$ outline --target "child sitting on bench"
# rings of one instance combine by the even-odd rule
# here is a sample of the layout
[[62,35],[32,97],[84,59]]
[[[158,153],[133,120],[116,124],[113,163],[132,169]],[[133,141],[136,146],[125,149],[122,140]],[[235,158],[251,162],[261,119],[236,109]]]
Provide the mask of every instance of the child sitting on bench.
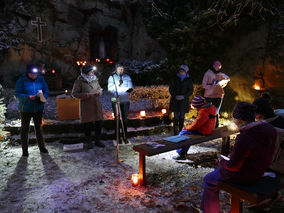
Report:
[[[188,134],[203,135],[207,135],[211,134],[213,129],[214,129],[216,120],[216,107],[211,103],[206,103],[206,99],[200,96],[195,96],[192,100],[192,104],[191,102],[192,107],[197,109],[198,113],[197,117],[192,124],[186,126],[180,133],[180,135]],[[186,160],[186,156],[188,149],[189,151],[190,146],[177,150],[178,156],[173,157],[174,160]]]

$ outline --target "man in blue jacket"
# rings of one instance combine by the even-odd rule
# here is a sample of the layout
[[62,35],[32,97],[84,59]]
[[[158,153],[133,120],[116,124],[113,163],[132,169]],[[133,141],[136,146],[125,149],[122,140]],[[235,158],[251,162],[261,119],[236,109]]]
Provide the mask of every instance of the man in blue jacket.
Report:
[[[125,144],[129,143],[128,142],[127,135],[127,120],[130,103],[129,93],[133,90],[132,80],[131,80],[130,76],[124,73],[124,68],[121,64],[117,64],[115,67],[115,73],[109,77],[108,82],[108,91],[110,91],[113,95],[112,100],[111,98],[112,104],[112,108],[116,119],[116,97],[118,94],[120,104],[119,105],[121,110],[121,114],[123,125],[123,130],[125,134],[122,135]],[[115,127],[115,134],[117,130],[116,124]],[[120,139],[119,138],[119,143],[121,143]]]
[[15,93],[16,96],[19,101],[18,109],[20,113],[21,121],[21,139],[23,155],[24,156],[28,157],[29,153],[28,152],[28,136],[31,117],[33,119],[38,145],[41,153],[48,153],[48,151],[45,147],[42,126],[42,119],[43,115],[44,105],[49,94],[48,86],[43,77],[39,76],[39,68],[33,64],[29,64],[26,68],[26,73],[21,76],[18,80],[16,84]]

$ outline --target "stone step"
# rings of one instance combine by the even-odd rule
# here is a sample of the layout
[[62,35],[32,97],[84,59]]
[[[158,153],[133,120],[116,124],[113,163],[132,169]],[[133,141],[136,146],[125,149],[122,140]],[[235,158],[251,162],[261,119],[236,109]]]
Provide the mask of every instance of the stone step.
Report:
[[[79,120],[68,121],[46,120],[44,125],[43,128],[45,134],[61,134],[78,133],[82,133],[83,131],[83,126],[79,121]],[[165,124],[169,124],[172,122],[169,118],[161,116],[154,116],[152,117],[148,117],[144,119],[128,119],[128,128],[151,127]],[[20,130],[20,126],[7,126],[3,128],[5,131],[9,131],[12,135],[19,135]],[[108,131],[113,130],[114,130],[114,120],[103,120],[103,128]],[[34,129],[31,125],[30,131],[34,133]]]
[[[46,143],[57,141],[59,141],[64,144],[73,144],[77,143],[84,142],[84,136],[83,132],[79,133],[78,132],[72,133],[68,132],[70,133],[64,132],[66,133],[52,134],[44,134],[45,139]],[[164,124],[164,125],[155,126],[147,127],[132,128],[128,128],[128,136],[129,138],[139,136],[158,134],[165,132],[170,132],[173,128],[169,125]],[[113,130],[112,131],[108,131],[104,128],[102,131],[101,139],[104,140],[114,140],[116,136]],[[29,134],[29,143],[31,144],[35,144],[36,142],[36,138],[34,133],[33,132]],[[10,139],[16,142],[20,143],[20,135],[18,131],[17,135],[14,135],[10,136]]]

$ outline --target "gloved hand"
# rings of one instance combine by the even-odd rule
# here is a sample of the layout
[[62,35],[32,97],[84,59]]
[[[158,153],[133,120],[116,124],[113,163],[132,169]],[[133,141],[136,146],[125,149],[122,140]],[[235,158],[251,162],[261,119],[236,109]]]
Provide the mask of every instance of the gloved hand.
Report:
[[182,95],[178,95],[174,98],[179,101],[184,99],[184,96]]

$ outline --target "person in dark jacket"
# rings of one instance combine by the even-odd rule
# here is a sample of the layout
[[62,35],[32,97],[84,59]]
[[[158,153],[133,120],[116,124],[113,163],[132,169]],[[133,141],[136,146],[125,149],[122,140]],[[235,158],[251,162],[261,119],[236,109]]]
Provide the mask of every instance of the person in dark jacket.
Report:
[[216,184],[221,180],[238,184],[251,184],[261,178],[271,163],[274,150],[277,133],[273,126],[265,121],[259,121],[255,122],[255,118],[256,106],[246,102],[238,102],[233,112],[233,116],[236,124],[240,130],[240,134],[237,136],[234,147],[230,156],[226,161],[220,154],[218,157],[219,167],[204,177],[203,192],[201,204],[201,208],[204,213],[220,213],[219,200],[219,190]]
[[[186,125],[186,127],[178,134],[182,135],[187,134],[204,135],[208,135],[211,134],[215,126],[216,118],[216,107],[211,103],[206,103],[206,99],[200,96],[195,96],[192,100],[192,104],[191,102],[192,107],[197,109],[198,113],[197,117],[192,124]],[[178,156],[174,156],[173,159],[176,160],[186,160],[186,156],[188,149],[189,151],[190,146],[183,148],[177,150]]]
[[92,138],[91,134],[93,129],[95,130],[95,145],[99,147],[105,147],[105,145],[100,141],[103,117],[102,107],[99,98],[100,95],[102,95],[103,90],[100,86],[99,81],[94,72],[96,68],[92,66],[88,65],[82,68],[82,71],[74,83],[72,90],[72,96],[76,98],[80,99],[80,122],[83,123],[84,127],[85,141],[87,149],[93,148]]
[[45,147],[42,126],[42,120],[43,116],[44,104],[49,94],[48,86],[43,77],[39,76],[39,68],[33,64],[29,64],[26,68],[26,73],[21,76],[16,83],[15,95],[19,101],[18,109],[20,113],[21,121],[21,139],[23,155],[27,157],[29,155],[28,150],[28,136],[30,125],[30,121],[32,117],[33,119],[37,141],[39,148],[41,153],[48,153],[48,151]]
[[254,100],[253,105],[254,103],[257,107],[256,114],[256,120],[265,120],[269,123],[274,126],[277,132],[277,138],[274,156],[270,168],[271,169],[275,172],[282,174],[284,174],[284,114],[275,115],[277,114],[275,114],[270,102],[271,97],[267,94],[265,92],[262,96]]
[[174,135],[177,135],[179,131],[181,131],[184,125],[184,120],[185,112],[186,114],[189,110],[189,104],[190,106],[189,97],[192,95],[193,91],[193,83],[188,73],[189,69],[187,65],[181,65],[179,71],[172,81],[170,82],[169,91],[171,95],[170,104],[170,110],[175,113],[174,114],[173,124],[174,128]]

